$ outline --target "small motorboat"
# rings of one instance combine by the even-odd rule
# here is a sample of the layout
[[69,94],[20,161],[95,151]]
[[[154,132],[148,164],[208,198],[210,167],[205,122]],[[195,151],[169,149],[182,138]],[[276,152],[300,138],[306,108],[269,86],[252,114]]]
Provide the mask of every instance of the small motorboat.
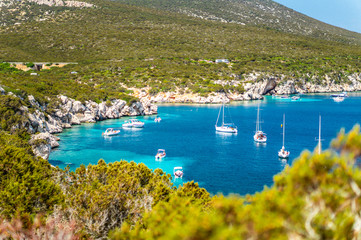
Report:
[[123,128],[142,128],[144,127],[144,123],[136,119],[132,119],[125,121],[125,123],[123,124],[122,125]]
[[293,96],[291,99],[294,101],[299,100],[301,98],[298,96]]
[[284,99],[288,99],[289,97],[289,95],[281,95],[280,98]]
[[120,132],[120,130],[116,130],[112,128],[107,128],[109,129],[105,129],[107,130],[101,134],[105,136],[109,136],[118,135]]
[[160,122],[162,119],[160,117],[156,117],[154,120],[154,122]]
[[341,92],[343,93],[339,94],[339,96],[344,97],[348,97],[348,96],[347,92]]
[[155,160],[159,160],[157,161],[164,159],[162,158],[166,157],[166,153],[164,149],[158,149],[158,151],[155,157]]
[[333,94],[331,96],[332,98],[339,97],[348,97],[348,96],[347,92],[341,92],[343,93]]
[[177,178],[182,178],[183,176],[183,171],[182,167],[174,167],[174,169],[173,173],[176,179]]
[[334,102],[340,102],[344,101],[344,97],[338,96],[337,97],[333,97]]

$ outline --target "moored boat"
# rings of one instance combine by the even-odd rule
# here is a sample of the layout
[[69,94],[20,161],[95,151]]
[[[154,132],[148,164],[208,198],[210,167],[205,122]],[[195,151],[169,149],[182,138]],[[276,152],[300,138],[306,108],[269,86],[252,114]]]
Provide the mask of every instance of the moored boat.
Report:
[[142,128],[144,127],[144,123],[136,119],[132,119],[125,121],[125,123],[121,125],[123,126],[121,127],[128,128]]
[[112,128],[108,128],[107,130],[106,128],[106,131],[102,133],[102,135],[107,136],[111,136],[116,135],[120,133],[120,130],[116,130]]
[[[225,123],[224,120],[224,105],[223,103],[219,111],[219,112],[215,126],[216,131],[218,132],[233,133],[237,133],[238,131],[236,126],[232,123]],[[221,111],[222,111],[222,124],[221,126],[217,126],[218,124],[218,122]]]
[[183,176],[183,168],[181,167],[174,167],[173,173],[176,179],[177,178],[182,178]]
[[258,106],[257,113],[256,130],[255,134],[254,135],[254,141],[260,143],[265,143],[267,141],[267,137],[265,133],[261,130],[261,126],[259,110],[259,104]]
[[289,158],[290,152],[290,151],[285,150],[284,144],[285,138],[285,115],[283,115],[283,126],[282,124],[283,132],[283,143],[282,147],[278,153],[278,156],[281,158],[285,159]]
[[333,97],[333,101],[336,102],[340,102],[344,101],[344,97],[338,96],[337,97]]
[[348,97],[348,96],[347,92],[343,92],[341,93],[335,94],[331,94],[332,99],[333,98],[336,97]]
[[166,158],[166,153],[164,149],[158,149],[157,153],[155,157],[156,160],[162,160],[165,156]]

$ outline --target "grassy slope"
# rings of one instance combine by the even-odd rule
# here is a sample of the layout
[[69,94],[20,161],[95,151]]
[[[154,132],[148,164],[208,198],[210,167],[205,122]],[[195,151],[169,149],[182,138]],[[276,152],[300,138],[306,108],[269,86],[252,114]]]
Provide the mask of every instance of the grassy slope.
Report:
[[302,57],[310,57],[322,55],[350,55],[355,50],[355,54],[360,53],[360,48],[337,43],[290,35],[270,30],[242,26],[235,24],[225,24],[194,19],[179,15],[141,8],[137,8],[110,2],[102,2],[103,8],[74,10],[60,14],[51,22],[33,22],[19,26],[9,27],[0,32],[0,41],[1,47],[0,58],[7,60],[25,61],[29,60],[38,61],[69,61],[92,60],[134,57],[140,58],[155,57],[186,57],[213,58],[226,57],[230,58],[241,57],[245,55],[275,55],[289,57],[293,56]]
[[[278,31],[246,26],[207,21],[173,13],[125,5],[116,2],[98,1],[96,9],[77,9],[60,12],[52,21],[30,22],[15,26],[0,29],[0,59],[8,61],[50,61],[79,61],[79,65],[41,74],[40,81],[35,81],[25,74],[15,73],[3,73],[0,84],[6,85],[39,95],[58,94],[67,94],[82,100],[87,96],[93,99],[103,99],[116,97],[118,93],[125,90],[117,83],[140,87],[148,85],[155,90],[171,90],[178,86],[188,87],[195,92],[207,92],[220,90],[219,86],[212,84],[212,80],[221,79],[226,80],[238,78],[243,74],[257,71],[273,74],[285,74],[291,77],[302,77],[331,75],[342,81],[349,74],[359,71],[361,64],[361,47],[334,42],[282,33]],[[195,61],[193,59],[215,59],[218,58],[229,58],[233,63],[232,69],[223,63],[218,65]],[[71,69],[80,72],[77,76],[68,76]],[[95,87],[96,93],[90,94]],[[145,61],[150,58],[154,60]]]
[[168,11],[179,12],[194,16],[220,21],[235,22],[245,24],[249,26],[259,26],[267,28],[276,29],[280,31],[328,40],[332,40],[357,44],[361,44],[361,34],[353,32],[327,24],[302,14],[270,0],[226,0],[222,1],[216,0],[199,0],[195,1],[181,0],[117,0],[115,1],[126,3],[131,5],[144,6]]

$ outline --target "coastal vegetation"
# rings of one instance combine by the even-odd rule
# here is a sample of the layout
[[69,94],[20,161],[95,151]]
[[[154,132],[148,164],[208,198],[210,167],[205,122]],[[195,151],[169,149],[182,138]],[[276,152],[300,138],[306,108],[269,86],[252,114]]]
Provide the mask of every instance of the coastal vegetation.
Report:
[[[254,195],[240,196],[212,196],[193,182],[189,182],[177,188],[172,184],[170,176],[158,169],[152,171],[142,164],[123,161],[106,164],[102,159],[96,165],[82,166],[74,172],[51,167],[47,161],[33,157],[30,147],[23,137],[2,132],[0,136],[1,175],[0,207],[2,236],[17,237],[11,234],[30,234],[31,230],[61,232],[75,238],[109,239],[193,239],[225,239],[244,238],[281,239],[298,238],[302,239],[325,238],[358,238],[360,233],[359,224],[361,173],[356,161],[361,154],[361,141],[360,126],[355,126],[348,134],[342,131],[332,143],[332,147],[320,154],[306,151],[290,166],[274,177],[274,185]],[[52,228],[49,222],[62,227],[56,229]]]
[[[152,170],[141,164],[123,161],[110,163],[100,160],[97,165],[82,166],[73,172],[53,167],[45,160],[35,157],[29,143],[30,135],[24,129],[24,108],[35,111],[28,98],[30,94],[44,107],[45,114],[51,114],[57,106],[57,96],[62,95],[84,102],[90,100],[111,104],[111,100],[122,98],[129,103],[139,100],[133,95],[135,88],[146,89],[152,95],[162,92],[175,91],[205,95],[214,92],[243,92],[247,76],[257,74],[255,81],[260,81],[270,76],[293,80],[300,85],[306,82],[321,83],[329,77],[333,84],[347,83],[352,74],[360,75],[361,63],[361,46],[342,37],[336,41],[310,36],[292,34],[269,27],[203,20],[176,13],[138,6],[131,6],[114,1],[93,1],[97,7],[83,9],[44,7],[34,4],[35,8],[26,6],[25,20],[15,24],[13,18],[18,12],[8,16],[1,12],[1,18],[7,21],[0,29],[0,90],[14,94],[3,95],[0,91],[0,219],[0,238],[34,238],[40,234],[54,233],[59,239],[65,235],[72,239],[218,239],[253,238],[270,239],[303,238],[307,239],[360,238],[361,173],[357,165],[361,150],[361,137],[359,125],[347,134],[342,131],[329,149],[321,154],[305,152],[280,174],[274,177],[274,185],[254,195],[240,196],[213,196],[192,181],[177,188],[171,181],[171,176],[158,169]],[[78,62],[59,68],[55,67],[35,72],[18,70],[10,61],[23,62],[30,68],[37,61],[56,62],[65,61]],[[237,81],[240,85],[224,85],[216,81]],[[227,58],[231,63],[214,63],[218,58]],[[50,13],[44,21],[34,15]]]

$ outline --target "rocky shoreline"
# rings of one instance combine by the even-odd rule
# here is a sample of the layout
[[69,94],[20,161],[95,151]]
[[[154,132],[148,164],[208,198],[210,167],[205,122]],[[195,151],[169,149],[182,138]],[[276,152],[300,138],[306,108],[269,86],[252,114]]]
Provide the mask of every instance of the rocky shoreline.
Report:
[[[51,149],[59,146],[59,138],[53,135],[55,133],[60,133],[66,128],[70,128],[74,125],[78,125],[82,123],[93,123],[108,119],[116,119],[125,116],[151,115],[157,113],[157,106],[145,98],[128,106],[124,100],[117,99],[112,101],[97,103],[93,101],[86,101],[85,104],[65,96],[58,96],[58,100],[57,107],[50,110],[48,105],[42,105],[30,94],[27,99],[31,107],[21,106],[18,114],[25,117],[24,118],[21,126],[13,126],[12,130],[21,129],[25,129],[32,134],[30,142],[32,146],[34,154],[48,160]],[[0,85],[0,95],[10,95],[15,97],[19,97],[11,92],[6,92]]]
[[[40,105],[34,98],[33,96],[28,96],[30,103],[36,110],[32,113],[28,112],[27,115],[29,120],[25,127],[27,129],[33,134],[30,142],[33,147],[34,154],[48,160],[52,148],[59,146],[57,137],[51,134],[62,132],[64,128],[71,128],[72,125],[78,125],[82,123],[94,123],[98,121],[102,121],[108,119],[117,119],[126,116],[153,115],[157,113],[157,106],[144,99],[143,99],[128,106],[124,100],[117,99],[112,101],[98,103],[91,101],[86,101],[84,105],[79,101],[63,96],[59,96],[60,103],[59,108],[53,110],[53,114],[45,115],[42,110],[46,107]],[[41,142],[42,139],[42,144],[35,144]]]
[[274,94],[278,95],[303,93],[301,94],[312,93],[320,93],[341,92],[345,91],[350,92],[357,91],[361,91],[361,74],[354,74],[348,77],[348,83],[337,84],[332,79],[327,77],[319,84],[312,83],[308,81],[300,79],[296,80],[286,80],[286,76],[276,77],[271,76],[262,78],[262,80],[257,80],[259,76],[258,74],[248,76],[245,81],[238,81],[234,80],[230,81],[223,81],[219,80],[213,82],[218,84],[236,86],[242,84],[244,88],[244,93],[238,93],[227,92],[219,93],[211,93],[206,96],[202,96],[196,93],[187,93],[187,89],[179,89],[173,92],[160,92],[155,95],[148,94],[149,88],[139,89],[130,88],[134,91],[134,96],[135,96],[141,99],[146,99],[152,103],[197,103],[202,104],[223,103],[227,103],[231,101],[238,101],[259,100],[264,98],[263,96],[268,94],[270,95]]
[[[84,104],[79,101],[63,96],[58,96],[58,106],[49,112],[48,106],[44,106],[37,102],[33,96],[29,95],[27,99],[32,107],[21,106],[21,115],[26,117],[23,125],[14,127],[27,129],[32,135],[30,142],[36,155],[48,160],[51,149],[59,146],[59,138],[52,134],[62,132],[64,128],[71,128],[72,125],[78,125],[82,123],[93,123],[108,119],[115,119],[125,116],[152,115],[157,113],[157,108],[156,103],[196,103],[200,104],[227,103],[231,101],[242,101],[263,99],[265,95],[278,94],[276,95],[303,93],[324,93],[348,91],[346,92],[361,91],[361,75],[355,74],[349,77],[348,83],[340,84],[336,84],[328,78],[320,84],[291,80],[285,81],[285,79],[272,77],[265,78],[261,81],[256,81],[257,76],[253,76],[253,79],[247,79],[247,82],[233,81],[226,82],[226,81],[217,82],[218,84],[227,85],[227,84],[236,86],[242,83],[245,91],[241,93],[224,92],[218,93],[211,93],[207,96],[203,96],[195,93],[184,93],[184,91],[166,92],[160,92],[155,95],[150,95],[147,88],[143,89],[132,89],[134,92],[134,96],[141,100],[128,106],[125,101],[118,99],[111,101],[97,103],[93,101],[86,101]],[[0,86],[0,94],[16,96],[10,92],[6,93],[4,89]]]

